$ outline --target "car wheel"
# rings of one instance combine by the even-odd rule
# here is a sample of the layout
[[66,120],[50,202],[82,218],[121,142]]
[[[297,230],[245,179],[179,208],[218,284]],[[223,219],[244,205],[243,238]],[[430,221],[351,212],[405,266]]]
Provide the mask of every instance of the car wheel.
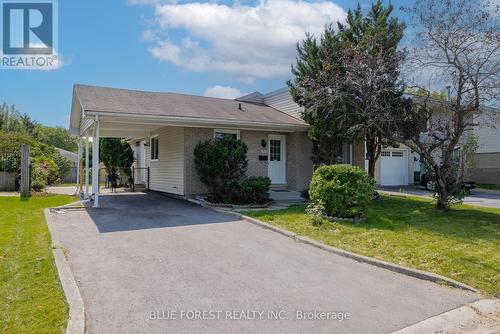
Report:
[[430,191],[434,190],[435,188],[435,182],[431,180],[430,180],[426,182],[426,189]]

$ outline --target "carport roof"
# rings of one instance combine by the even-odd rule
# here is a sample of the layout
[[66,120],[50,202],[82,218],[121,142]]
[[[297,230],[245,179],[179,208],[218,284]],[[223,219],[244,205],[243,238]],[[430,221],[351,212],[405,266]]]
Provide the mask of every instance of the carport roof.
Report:
[[77,128],[82,112],[86,115],[103,115],[115,117],[158,117],[159,119],[167,117],[171,120],[195,120],[201,124],[205,122],[216,127],[218,120],[222,126],[227,124],[253,126],[266,125],[284,127],[299,130],[304,130],[308,127],[305,122],[264,104],[225,99],[165,92],[151,92],[92,86],[78,84],[74,86],[73,106],[79,106],[79,115],[74,115],[76,109],[73,108],[71,118],[71,127]]

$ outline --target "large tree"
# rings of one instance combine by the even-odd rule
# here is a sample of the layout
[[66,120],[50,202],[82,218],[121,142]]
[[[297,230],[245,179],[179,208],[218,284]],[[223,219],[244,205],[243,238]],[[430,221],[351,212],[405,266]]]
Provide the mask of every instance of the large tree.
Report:
[[[474,120],[476,116],[487,117],[491,110],[488,105],[498,107],[500,88],[500,22],[498,18],[499,8],[488,1],[450,0],[417,0],[413,7],[404,9],[411,15],[417,40],[413,43],[417,46],[409,56],[410,67],[420,72],[431,73],[445,85],[449,85],[450,97],[449,101],[438,100],[429,95],[414,99],[414,104],[405,115],[405,122],[399,122],[401,140],[422,157],[435,181],[435,189],[438,209],[447,210],[453,202],[459,202],[463,195],[459,173],[462,162],[456,157],[467,141],[469,130],[478,125]],[[420,91],[426,90],[421,87]]]
[[403,35],[405,24],[390,16],[394,8],[389,4],[386,8],[380,0],[371,5],[370,11],[364,17],[360,5],[353,11],[349,10],[346,22],[337,24],[337,29],[332,25],[327,26],[319,42],[310,34],[297,46],[298,54],[296,65],[291,68],[295,78],[288,83],[292,95],[297,103],[304,106],[303,119],[311,125],[310,135],[315,143],[314,160],[318,163],[332,163],[339,154],[337,150],[339,142],[363,138],[366,142],[369,173],[373,178],[376,164],[383,144],[392,139],[392,120],[403,102],[403,88],[399,78],[399,66],[403,56],[397,47]]

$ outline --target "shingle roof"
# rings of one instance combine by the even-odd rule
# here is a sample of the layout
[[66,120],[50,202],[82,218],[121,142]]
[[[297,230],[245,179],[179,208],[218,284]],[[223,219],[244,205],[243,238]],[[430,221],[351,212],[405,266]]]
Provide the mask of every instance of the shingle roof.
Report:
[[[162,92],[150,92],[82,85],[75,85],[75,91],[84,110],[87,111],[154,116],[170,116],[203,119],[240,121],[244,122],[288,124],[294,126],[308,126],[305,122],[264,104],[245,102],[227,99]],[[240,103],[242,111],[238,108]]]

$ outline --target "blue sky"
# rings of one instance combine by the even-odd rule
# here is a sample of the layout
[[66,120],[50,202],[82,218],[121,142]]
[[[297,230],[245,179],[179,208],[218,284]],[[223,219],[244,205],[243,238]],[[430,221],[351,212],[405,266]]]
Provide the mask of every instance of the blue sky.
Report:
[[[293,0],[272,0],[268,2],[240,1],[236,2],[177,2],[154,0],[104,0],[66,1],[58,2],[59,16],[59,53],[64,62],[60,69],[49,71],[0,70],[0,103],[15,104],[18,108],[43,124],[68,126],[73,83],[79,83],[154,91],[167,91],[201,95],[229,97],[254,91],[266,92],[283,87],[290,76],[289,67],[294,55],[294,41],[302,36],[304,30],[320,31],[323,24],[334,18],[341,18],[347,9],[352,8],[357,3],[350,1],[323,2],[319,1],[298,3]],[[369,7],[371,1],[361,1],[362,7]],[[397,3],[394,14],[401,16]]]

